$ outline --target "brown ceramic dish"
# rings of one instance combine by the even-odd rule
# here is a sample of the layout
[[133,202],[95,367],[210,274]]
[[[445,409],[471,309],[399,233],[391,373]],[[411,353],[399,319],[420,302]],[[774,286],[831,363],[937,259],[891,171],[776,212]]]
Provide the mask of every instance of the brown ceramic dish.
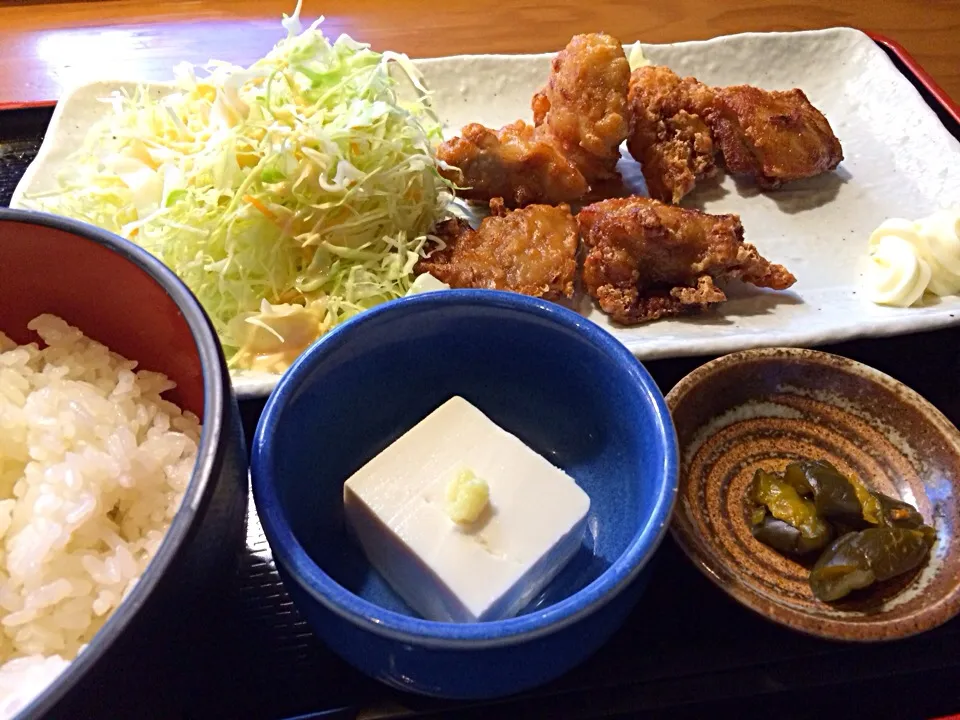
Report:
[[[677,429],[681,458],[680,490],[671,531],[690,558],[712,581],[741,603],[773,620],[800,631],[829,638],[859,641],[889,640],[919,633],[944,623],[960,611],[960,506],[960,433],[939,411],[906,386],[867,366],[833,355],[801,349],[768,349],[734,353],[704,365],[683,379],[666,397]],[[808,584],[808,569],[753,539],[747,523],[745,493],[756,468],[779,471],[797,459],[827,459],[843,473],[859,476],[869,487],[914,504],[938,533],[927,563],[911,575],[894,579],[836,603],[826,604],[815,599]]]

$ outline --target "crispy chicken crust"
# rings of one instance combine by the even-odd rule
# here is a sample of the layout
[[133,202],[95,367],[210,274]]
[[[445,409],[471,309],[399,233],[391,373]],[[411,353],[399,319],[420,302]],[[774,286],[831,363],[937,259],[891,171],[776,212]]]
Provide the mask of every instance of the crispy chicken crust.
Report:
[[588,184],[582,173],[557,147],[552,141],[535,132],[533,127],[520,120],[495,132],[477,123],[464,126],[461,135],[443,143],[438,150],[438,158],[457,169],[441,171],[444,176],[467,189],[458,192],[463,197],[474,200],[488,200],[501,197],[509,207],[520,207],[532,203],[556,204],[575,200],[587,192]]
[[772,189],[790,181],[811,177],[836,168],[843,158],[842,148],[824,115],[811,104],[802,90],[768,91],[744,85],[718,89],[717,94],[717,113],[713,120],[714,132],[727,169],[732,173],[751,175],[762,189]]
[[783,290],[795,283],[795,277],[783,266],[766,261],[753,246],[743,241],[743,228],[737,215],[713,215],[667,205],[648,198],[632,197],[605,200],[583,208],[576,218],[587,251],[582,276],[587,291],[616,322],[628,325],[700,311],[725,301],[727,296],[713,281],[724,278],[737,278],[757,286]]
[[627,97],[629,66],[620,44],[607,34],[577,35],[553,61],[550,75],[544,88],[533,97],[534,127],[520,120],[497,131],[475,123],[465,126],[460,136],[443,143],[438,150],[438,159],[452,167],[441,171],[446,178],[465,188],[459,195],[468,199],[485,201],[500,197],[507,207],[570,202],[582,197],[590,190],[590,183],[618,177],[615,167],[620,157],[619,146],[627,137],[630,123]]
[[801,90],[769,91],[745,85],[714,89],[692,78],[682,78],[668,68],[649,66],[636,69],[630,77],[629,97],[633,121],[628,147],[632,156],[639,161],[651,196],[662,201],[676,203],[693,188],[696,182],[713,174],[719,162],[734,174],[751,176],[762,189],[773,189],[786,182],[811,177],[836,168],[843,158],[842,148],[824,115],[812,105]]
[[546,85],[533,97],[532,104],[535,125],[546,132],[584,174],[589,183],[617,178],[616,165],[620,157],[619,147],[629,134],[630,117],[627,96],[630,73],[629,64],[620,43],[607,34],[584,34],[574,36],[565,48],[552,60],[552,69]]
[[717,150],[708,122],[716,96],[709,87],[691,78],[682,78],[667,68],[656,66],[640,67],[632,74],[629,85],[629,100],[633,115],[633,127],[627,143],[630,154],[640,162],[650,196],[660,201],[676,203],[693,188],[697,181],[716,174],[715,157]]
[[506,210],[502,202],[495,200],[490,203],[491,215],[483,219],[476,231],[464,220],[452,219],[440,223],[434,232],[446,245],[427,258],[420,260],[415,268],[417,275],[426,272],[455,288],[481,288],[506,290],[549,299],[570,298],[573,294],[577,266],[578,226],[568,206],[531,205],[519,210]]

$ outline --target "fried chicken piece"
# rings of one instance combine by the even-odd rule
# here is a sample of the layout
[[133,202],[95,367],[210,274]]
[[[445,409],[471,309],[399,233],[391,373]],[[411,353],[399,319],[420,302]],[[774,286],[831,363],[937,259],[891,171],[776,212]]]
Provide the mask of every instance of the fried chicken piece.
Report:
[[627,141],[629,152],[640,163],[650,196],[664,202],[678,203],[700,180],[714,175],[716,171],[715,156],[717,151],[708,120],[712,113],[716,95],[712,89],[692,78],[682,78],[670,69],[662,66],[644,66],[632,72],[629,83],[629,101],[634,123]]
[[469,188],[459,192],[462,197],[475,200],[489,200],[500,197],[509,207],[521,207],[533,203],[557,204],[574,200],[587,192],[588,184],[581,172],[551,141],[538,135],[533,127],[520,120],[495,132],[477,123],[464,126],[461,136],[444,142],[438,149],[438,158],[459,170],[441,170],[443,175],[457,184]]
[[506,290],[548,299],[570,298],[573,294],[578,244],[577,224],[568,206],[531,205],[519,210],[508,211],[498,199],[490,202],[491,215],[483,219],[476,231],[464,220],[452,219],[440,223],[434,232],[447,245],[419,262],[414,270],[418,274],[426,272],[455,288],[481,288]]
[[743,228],[737,215],[711,215],[664,204],[648,198],[634,197],[605,200],[583,208],[577,217],[582,238],[588,250],[584,263],[583,278],[587,291],[616,322],[629,325],[703,310],[726,300],[726,295],[713,281],[724,278],[737,278],[757,286],[782,290],[791,286],[796,280],[787,269],[764,259],[753,246],[743,241]]
[[438,150],[438,158],[456,169],[440,171],[450,180],[469,189],[462,191],[460,196],[474,200],[489,200],[500,197],[508,207],[522,207],[533,203],[554,204],[573,201],[588,193],[590,183],[618,177],[615,167],[620,157],[619,147],[629,132],[629,113],[626,99],[630,67],[620,44],[609,35],[577,35],[554,60],[546,86],[534,96],[533,105],[536,128],[520,120],[495,131],[478,124],[467,125],[460,136],[443,143]]
[[717,89],[716,115],[712,121],[713,131],[728,170],[732,173],[752,175],[761,189],[775,189],[785,182],[811,177],[836,168],[843,158],[842,148],[824,115],[811,104],[802,90],[768,91],[745,85]]
[[616,165],[620,157],[619,147],[629,134],[630,117],[627,96],[630,71],[628,62],[620,43],[608,34],[595,33],[574,36],[565,48],[553,59],[551,73],[544,88],[534,95],[532,102],[535,123],[539,131],[548,133],[591,183],[617,178]]
[[825,116],[812,105],[801,90],[769,91],[745,85],[720,88],[709,87],[692,78],[681,78],[669,68],[649,66],[637,69],[631,76],[629,99],[634,121],[627,147],[632,156],[639,161],[651,196],[662,201],[676,203],[691,190],[696,182],[714,173],[718,160],[733,174],[751,175],[762,189],[775,189],[785,182],[814,176],[836,168],[843,158],[842,149]]

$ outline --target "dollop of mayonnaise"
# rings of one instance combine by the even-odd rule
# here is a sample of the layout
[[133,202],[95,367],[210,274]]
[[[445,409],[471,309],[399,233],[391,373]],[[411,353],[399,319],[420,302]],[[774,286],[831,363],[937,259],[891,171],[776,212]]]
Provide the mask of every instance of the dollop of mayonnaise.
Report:
[[329,318],[324,304],[319,301],[305,307],[297,304],[286,304],[272,305],[263,299],[259,313],[249,313],[237,318],[231,328],[234,335],[241,343],[235,359],[238,368],[258,372],[279,374],[285,371],[302,352],[329,328]]
[[868,297],[875,303],[903,307],[908,307],[919,301],[926,291],[941,296],[960,292],[960,210],[943,210],[917,221],[895,218],[886,220],[871,235],[869,241],[869,265],[866,276]]
[[917,222],[920,237],[924,243],[923,255],[930,265],[932,274],[929,288],[930,292],[940,296],[955,294],[960,292],[960,209],[956,210],[937,212]]
[[870,263],[867,273],[868,294],[871,301],[880,304],[907,307],[918,301],[925,292],[931,276],[930,266],[920,257],[912,243],[896,235],[885,235],[880,238],[870,248]]

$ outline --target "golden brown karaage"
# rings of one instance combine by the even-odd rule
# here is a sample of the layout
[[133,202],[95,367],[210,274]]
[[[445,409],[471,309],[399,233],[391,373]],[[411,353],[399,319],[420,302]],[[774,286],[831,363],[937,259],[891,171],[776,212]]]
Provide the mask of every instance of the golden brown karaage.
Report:
[[682,78],[668,68],[657,66],[645,66],[634,71],[629,82],[629,100],[633,116],[633,124],[628,143],[629,151],[640,163],[650,196],[660,201],[676,203],[693,188],[696,182],[716,172],[715,156],[717,151],[708,121],[715,99],[713,90],[692,78]]
[[531,205],[519,210],[506,210],[498,199],[490,203],[491,215],[483,219],[478,228],[474,231],[467,222],[459,219],[447,220],[437,226],[435,233],[445,245],[417,264],[415,271],[418,275],[426,272],[455,288],[481,288],[506,290],[549,299],[569,298],[573,296],[578,244],[578,226],[568,206]]
[[745,85],[717,89],[716,115],[712,118],[712,128],[726,167],[731,173],[751,175],[762,189],[773,189],[785,182],[811,177],[836,168],[843,158],[842,148],[824,115],[811,104],[802,90],[768,91]]
[[737,215],[711,215],[664,204],[648,198],[631,197],[609,199],[584,207],[577,216],[580,232],[587,251],[582,276],[587,291],[616,322],[629,325],[698,311],[725,301],[727,296],[713,281],[725,278],[736,278],[755,285],[780,290],[790,287],[796,280],[783,266],[765,260],[753,246],[743,241],[743,228]]
[[590,183],[617,178],[615,167],[620,157],[619,146],[627,137],[630,122],[627,101],[629,66],[621,46],[613,37],[600,34],[575,36],[554,60],[546,86],[534,96],[533,105],[536,128],[519,121],[495,131],[478,124],[466,125],[459,136],[443,143],[438,150],[438,158],[451,167],[440,172],[464,189],[459,195],[474,200],[489,200],[500,197],[508,207],[522,207],[529,204],[554,204],[573,201],[588,193]]
[[701,179],[712,175],[717,163],[722,163],[732,174],[751,175],[762,189],[773,189],[785,182],[814,176],[837,167],[843,156],[841,146],[824,115],[813,106],[801,90],[769,91],[749,86],[712,88],[692,78],[682,78],[668,68],[650,66],[636,69],[631,75],[629,96],[633,120],[628,150],[640,163],[651,197],[676,204]]
[[587,181],[571,160],[559,150],[553,142],[536,133],[533,127],[520,120],[495,132],[479,124],[471,124],[464,127],[461,135],[442,144],[438,150],[438,158],[457,169],[441,171],[444,176],[466,189],[459,191],[459,195],[468,199],[484,201],[500,197],[509,207],[520,207],[532,203],[556,204],[576,200],[588,191]]
[[548,133],[591,183],[617,178],[616,165],[620,157],[619,148],[629,134],[630,117],[627,96],[630,71],[628,62],[620,43],[608,34],[596,33],[574,36],[565,48],[553,59],[551,72],[545,87],[533,97],[532,104],[535,124],[539,130]]

